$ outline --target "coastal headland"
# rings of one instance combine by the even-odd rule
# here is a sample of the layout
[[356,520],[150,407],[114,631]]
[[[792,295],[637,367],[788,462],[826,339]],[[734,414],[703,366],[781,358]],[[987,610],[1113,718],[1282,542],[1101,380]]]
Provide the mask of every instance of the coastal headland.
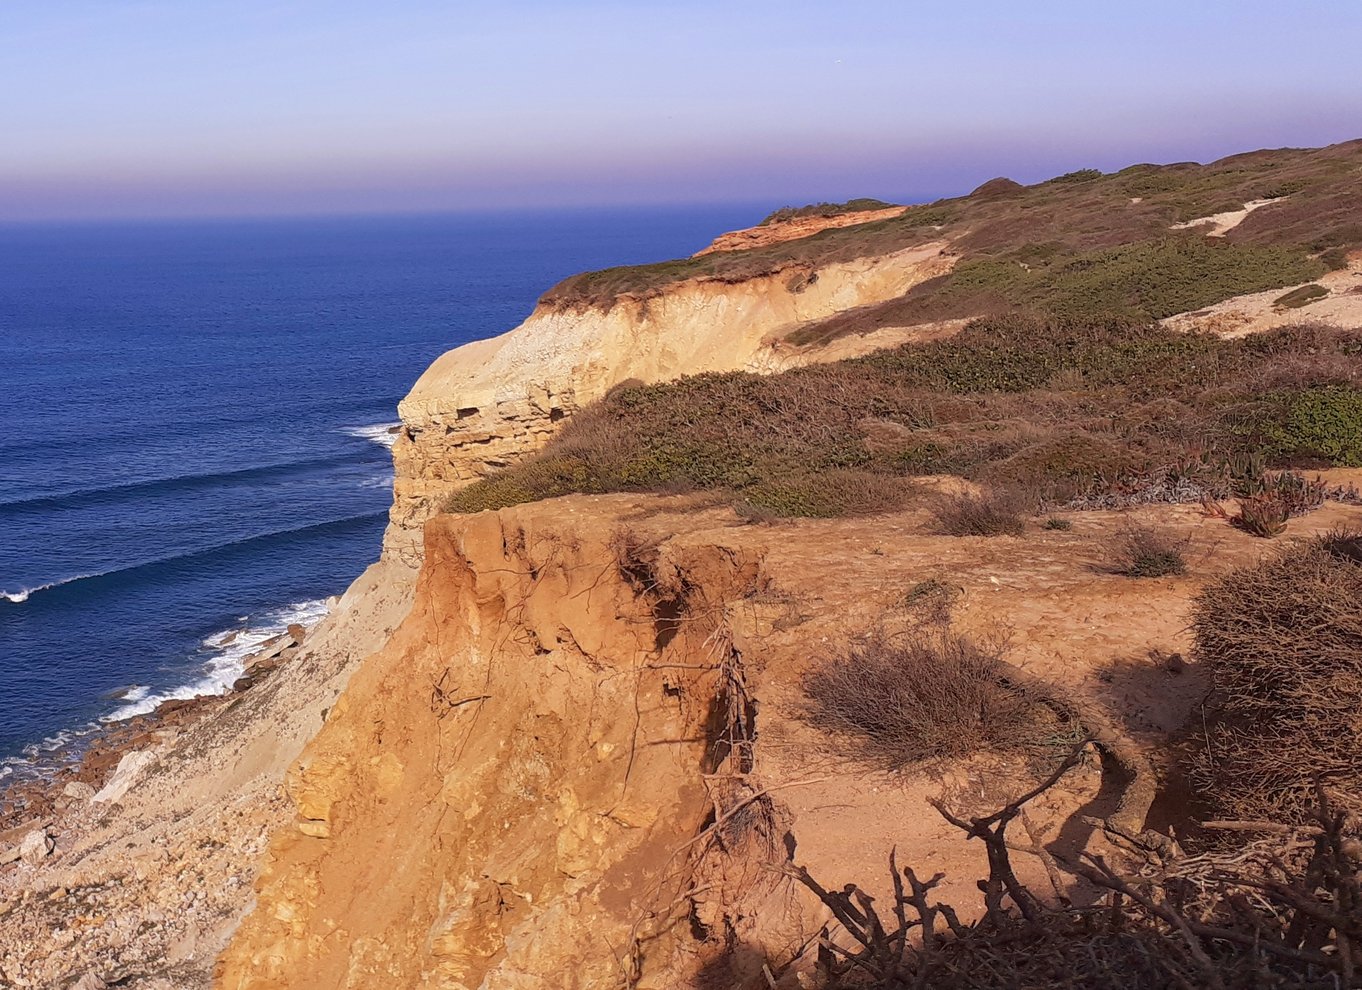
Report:
[[[1321,751],[1314,765],[1274,765],[1261,786],[1207,771],[1260,752],[1205,727],[1267,717],[1234,707],[1240,671],[1217,615],[1257,630],[1249,604],[1287,559],[1304,588],[1349,589],[1362,513],[1362,140],[1320,149],[1257,152],[1217,162],[1074,173],[1032,186],[996,179],[968,196],[908,207],[825,204],[726,236],[692,259],[578,275],[548,290],[522,326],[439,357],[399,406],[393,505],[382,554],[316,624],[262,646],[227,694],[174,703],[107,730],[59,775],[7,791],[0,806],[0,985],[29,988],[623,987],[811,986],[858,945],[834,892],[853,882],[890,919],[910,865],[912,897],[951,905],[957,947],[1003,916],[997,849],[978,822],[1017,799],[1007,895],[1018,917],[1058,919],[1111,893],[1094,862],[1210,883],[1210,874],[1179,873],[1221,821],[1267,816],[1299,838],[1333,834],[1346,873],[1359,803],[1356,751]],[[1356,612],[1302,592],[1292,615],[1320,606],[1320,642],[1341,630],[1328,672],[1300,661],[1299,683],[1357,695]],[[1247,966],[1220,941],[1190,930],[1196,950],[1163,953],[1174,965]],[[948,721],[883,722],[887,696]],[[922,685],[948,682],[972,700],[954,709]],[[1310,818],[1313,793],[1344,815],[1337,827]],[[930,673],[895,687],[884,678],[909,662]],[[1130,923],[1161,946],[1156,911]],[[1268,863],[1270,829],[1248,843]]]

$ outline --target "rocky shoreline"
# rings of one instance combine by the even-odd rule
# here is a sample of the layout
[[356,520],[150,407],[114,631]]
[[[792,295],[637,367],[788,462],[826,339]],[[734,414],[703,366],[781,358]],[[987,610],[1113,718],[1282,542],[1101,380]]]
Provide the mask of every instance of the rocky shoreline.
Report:
[[153,753],[192,731],[201,721],[238,703],[242,695],[257,686],[298,655],[309,631],[302,624],[291,624],[287,630],[262,643],[259,651],[243,659],[243,675],[234,681],[229,693],[163,701],[153,712],[102,725],[69,745],[70,749],[51,754],[52,769],[38,776],[0,784],[0,869],[21,861],[37,866],[55,850],[56,837],[50,832],[59,816],[86,803],[103,804],[116,802],[155,758]]
[[252,904],[268,836],[286,828],[294,813],[281,783],[307,742],[316,735],[360,662],[387,640],[410,608],[413,573],[373,564],[311,625],[270,630],[270,639],[252,638],[239,663],[244,668],[225,693],[164,702],[155,709],[86,734],[44,780],[8,781],[0,792],[0,987],[28,990],[131,988],[138,990],[208,990],[216,961]]

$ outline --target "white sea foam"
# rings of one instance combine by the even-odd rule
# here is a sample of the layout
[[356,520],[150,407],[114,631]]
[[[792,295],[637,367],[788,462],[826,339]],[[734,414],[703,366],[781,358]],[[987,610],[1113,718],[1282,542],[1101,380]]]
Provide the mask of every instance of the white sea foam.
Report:
[[[64,730],[35,743],[27,745],[19,755],[0,759],[0,781],[15,774],[24,779],[44,776],[61,763],[71,759],[68,748],[73,742],[98,730],[98,724],[88,724],[77,728]],[[52,754],[67,750],[67,754],[54,760]]]
[[393,472],[389,471],[372,477],[360,480],[359,487],[367,489],[372,488],[390,488],[394,482],[394,477]]
[[397,435],[391,431],[401,425],[400,421],[368,425],[342,428],[341,432],[351,436],[375,442],[385,447],[390,448],[394,445]]
[[259,651],[263,644],[286,631],[289,625],[297,624],[310,628],[329,612],[324,600],[295,603],[254,617],[242,617],[243,625],[220,631],[204,639],[201,650],[206,657],[200,675],[186,684],[154,694],[147,688],[139,688],[125,696],[124,703],[104,718],[105,722],[120,721],[151,712],[165,701],[226,693],[235,681],[244,674],[246,659]]
[[99,574],[81,574],[29,588],[25,588],[15,592],[0,591],[0,598],[15,604],[21,604],[27,601],[32,595],[42,591],[58,587],[88,578],[100,576]]

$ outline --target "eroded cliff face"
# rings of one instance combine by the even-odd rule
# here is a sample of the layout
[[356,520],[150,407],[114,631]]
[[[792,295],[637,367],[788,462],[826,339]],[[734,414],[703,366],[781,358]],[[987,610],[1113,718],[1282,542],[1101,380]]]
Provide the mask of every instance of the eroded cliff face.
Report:
[[[834,351],[793,347],[781,338],[803,323],[903,294],[911,286],[949,270],[956,259],[938,242],[885,256],[827,266],[815,272],[796,265],[778,274],[734,284],[699,280],[683,282],[652,298],[621,297],[608,309],[575,310],[540,307],[523,325],[499,337],[469,344],[442,355],[422,376],[398,408],[405,428],[393,448],[397,480],[384,554],[414,566],[420,559],[420,526],[444,498],[458,488],[541,447],[577,408],[604,395],[611,387],[628,380],[652,382],[711,371],[773,372],[804,363],[850,356],[857,340],[838,342]],[[862,341],[862,352],[887,345],[883,339]]]
[[[1107,713],[1138,749],[1156,755],[1189,723],[1209,682],[1195,662],[1173,673],[1149,663],[1151,653],[1189,655],[1189,606],[1199,585],[1270,550],[1191,505],[1084,512],[1069,531],[1032,530],[1025,538],[964,539],[933,534],[926,508],[866,519],[805,520],[774,527],[741,525],[730,509],[676,496],[576,496],[469,516],[438,516],[426,524],[426,555],[411,612],[384,648],[362,664],[287,778],[294,819],[276,833],[262,867],[254,909],[219,962],[217,985],[228,990],[663,988],[755,986],[805,987],[827,912],[779,868],[793,860],[832,888],[853,880],[887,904],[889,851],[924,875],[945,874],[935,893],[967,919],[978,910],[987,854],[928,806],[931,797],[986,811],[1036,779],[1021,754],[981,754],[936,770],[887,776],[848,757],[841,743],[804,721],[803,675],[821,655],[877,630],[897,636],[921,620],[904,603],[906,589],[945,579],[958,591],[952,628],[979,639],[1008,634],[1010,660],[1066,703]],[[1028,807],[1037,828],[1054,834],[1057,855],[1106,850],[1090,816],[1104,790],[1096,758]],[[1170,527],[1200,563],[1192,574],[1139,583],[1092,564],[1133,521]],[[1356,508],[1332,503],[1298,523],[1300,536],[1339,526]],[[1033,890],[1047,889],[1040,860],[1019,856],[1012,865]]]
[[[713,542],[642,544],[607,513],[561,520],[541,505],[495,514],[437,518],[426,527],[426,557],[411,615],[383,651],[366,661],[287,780],[298,818],[293,828],[275,840],[260,883],[258,905],[220,965],[220,985],[235,990],[403,987],[585,987],[617,985],[642,956],[669,958],[675,951],[672,936],[647,926],[648,912],[680,896],[691,841],[712,812],[713,774],[734,775],[725,795],[742,800],[741,776],[754,712],[742,689],[741,649],[726,618],[727,603],[751,595],[761,582],[756,560]],[[715,891],[741,879],[715,877]]]

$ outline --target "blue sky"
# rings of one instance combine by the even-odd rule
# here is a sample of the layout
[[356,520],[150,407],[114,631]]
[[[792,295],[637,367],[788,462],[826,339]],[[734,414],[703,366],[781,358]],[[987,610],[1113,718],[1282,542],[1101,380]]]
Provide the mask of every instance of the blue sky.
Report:
[[794,202],[865,195],[910,199],[961,192],[998,173],[1029,182],[1078,167],[1114,168],[1137,161],[1199,160],[1264,146],[1315,145],[1362,136],[1362,2],[1322,2],[985,2],[694,0],[687,2],[316,2],[312,0],[2,0],[0,24],[0,218],[360,212],[709,201]]

